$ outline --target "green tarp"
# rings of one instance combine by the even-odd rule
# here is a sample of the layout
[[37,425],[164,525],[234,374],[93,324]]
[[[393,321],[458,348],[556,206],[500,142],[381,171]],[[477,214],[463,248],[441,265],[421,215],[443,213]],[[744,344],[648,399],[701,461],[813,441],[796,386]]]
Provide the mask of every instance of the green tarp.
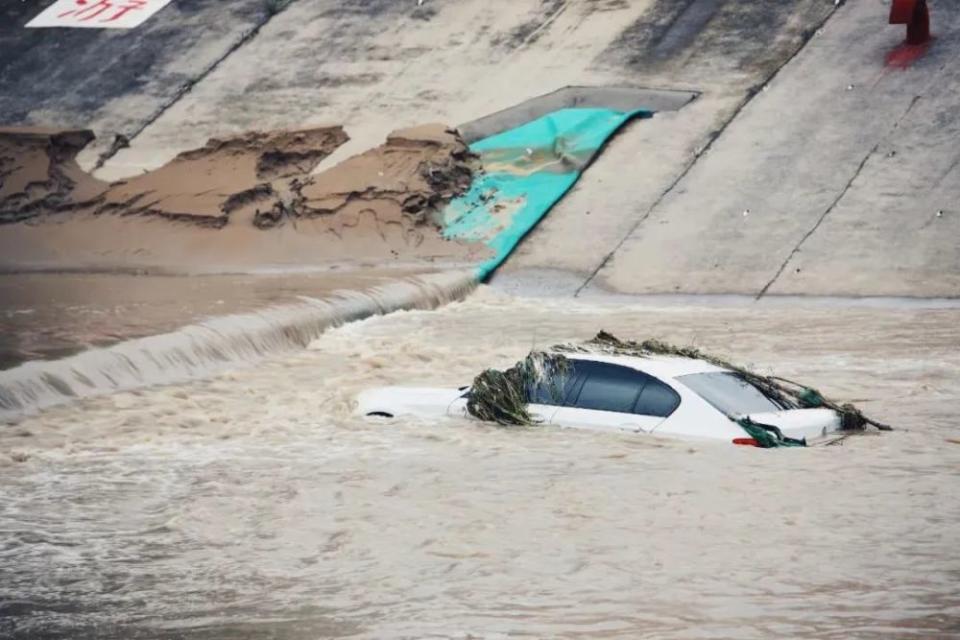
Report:
[[632,118],[652,116],[652,112],[645,110],[626,112],[600,108],[570,108],[555,111],[523,125],[477,141],[470,145],[470,149],[481,157],[484,172],[476,177],[468,193],[452,201],[444,212],[444,233],[447,238],[486,243],[494,255],[477,267],[477,279],[483,280],[502,263],[518,243],[571,187],[611,135]]

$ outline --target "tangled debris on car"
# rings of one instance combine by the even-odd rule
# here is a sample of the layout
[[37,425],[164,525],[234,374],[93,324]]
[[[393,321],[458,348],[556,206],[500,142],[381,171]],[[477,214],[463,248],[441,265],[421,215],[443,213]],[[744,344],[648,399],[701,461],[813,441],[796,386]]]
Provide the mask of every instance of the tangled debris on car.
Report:
[[568,359],[560,353],[533,351],[514,366],[504,371],[488,369],[479,374],[474,380],[467,403],[467,413],[481,420],[490,421],[505,426],[530,426],[538,423],[528,410],[528,388],[545,386],[558,402],[562,393],[562,380],[570,369]]

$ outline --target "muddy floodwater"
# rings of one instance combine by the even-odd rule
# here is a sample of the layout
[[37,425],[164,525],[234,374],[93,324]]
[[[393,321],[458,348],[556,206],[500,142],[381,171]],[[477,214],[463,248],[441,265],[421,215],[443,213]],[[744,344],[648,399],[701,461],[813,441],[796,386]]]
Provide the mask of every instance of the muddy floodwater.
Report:
[[126,340],[170,331],[205,318],[253,311],[274,305],[295,302],[304,296],[320,297],[342,289],[362,289],[376,286],[423,271],[412,269],[331,271],[327,272],[194,275],[187,277],[157,275],[105,273],[0,273],[0,370],[11,368],[26,361],[55,359],[75,354],[94,347],[103,347]]
[[[401,312],[331,329],[304,350],[202,381],[93,398],[54,408],[0,430],[0,636],[8,638],[636,638],[960,638],[960,313],[958,309],[770,306],[607,306],[603,303],[517,299],[483,288],[466,300],[435,311]],[[509,365],[532,347],[589,337],[602,328],[625,338],[657,337],[714,350],[759,369],[814,383],[828,396],[856,401],[870,414],[897,427],[894,433],[847,438],[841,446],[769,450],[543,428],[507,430],[460,419],[371,421],[352,416],[352,399],[359,390],[385,384],[460,386],[487,365]]]

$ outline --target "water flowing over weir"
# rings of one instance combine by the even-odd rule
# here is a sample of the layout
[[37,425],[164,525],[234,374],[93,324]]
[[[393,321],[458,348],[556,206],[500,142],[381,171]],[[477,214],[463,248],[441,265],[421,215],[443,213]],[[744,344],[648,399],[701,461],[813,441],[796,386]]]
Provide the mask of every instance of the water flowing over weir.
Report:
[[342,290],[320,298],[298,296],[300,303],[273,306],[256,312],[222,316],[192,324],[171,332],[122,342],[106,348],[93,349],[60,360],[28,362],[0,373],[0,420],[13,421],[42,409],[80,398],[154,385],[174,383],[213,375],[230,367],[255,362],[265,357],[304,348],[328,328],[359,319],[404,309],[430,309],[463,297],[476,287],[476,280],[470,271],[449,271],[410,277],[362,290]]

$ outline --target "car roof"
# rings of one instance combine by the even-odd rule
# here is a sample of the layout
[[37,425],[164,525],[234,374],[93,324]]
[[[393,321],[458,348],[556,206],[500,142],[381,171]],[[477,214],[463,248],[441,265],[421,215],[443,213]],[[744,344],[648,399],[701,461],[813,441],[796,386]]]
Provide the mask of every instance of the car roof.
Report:
[[667,378],[671,379],[690,374],[722,372],[730,370],[715,365],[703,360],[676,356],[669,356],[653,355],[641,357],[635,356],[626,356],[586,352],[564,354],[571,360],[587,360],[620,365],[644,372],[661,379]]

